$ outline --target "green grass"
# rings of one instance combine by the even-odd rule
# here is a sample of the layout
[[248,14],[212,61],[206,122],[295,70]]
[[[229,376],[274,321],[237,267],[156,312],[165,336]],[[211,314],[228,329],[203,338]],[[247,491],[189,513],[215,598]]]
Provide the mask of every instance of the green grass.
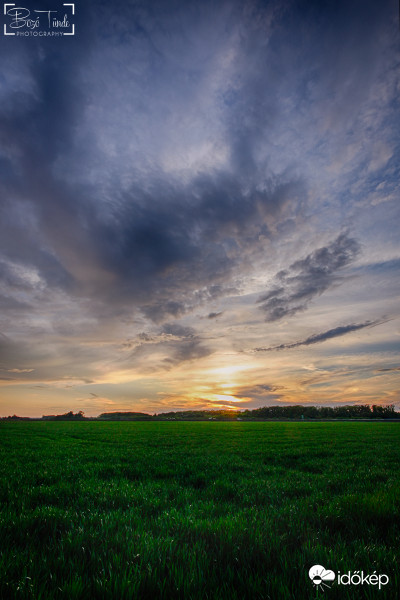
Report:
[[[0,597],[6,599],[93,599],[277,600],[377,598],[396,599],[399,587],[400,493],[400,423],[166,423],[36,422],[0,424]],[[337,571],[359,570],[388,574],[391,582],[379,591],[375,586],[338,586],[336,582],[323,594],[311,585],[307,570],[316,563]]]

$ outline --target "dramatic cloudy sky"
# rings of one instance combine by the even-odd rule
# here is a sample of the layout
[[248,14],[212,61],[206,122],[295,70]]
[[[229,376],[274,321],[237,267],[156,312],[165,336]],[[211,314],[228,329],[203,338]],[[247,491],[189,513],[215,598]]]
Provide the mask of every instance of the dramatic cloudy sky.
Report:
[[[190,408],[253,407],[275,404],[400,403],[399,386],[399,96],[399,22],[397,1],[353,0],[189,1],[179,0],[76,1],[76,35],[59,38],[0,36],[0,413],[32,416],[81,409],[89,416],[112,410],[161,411]],[[55,8],[56,1],[28,0],[21,4],[32,9]]]

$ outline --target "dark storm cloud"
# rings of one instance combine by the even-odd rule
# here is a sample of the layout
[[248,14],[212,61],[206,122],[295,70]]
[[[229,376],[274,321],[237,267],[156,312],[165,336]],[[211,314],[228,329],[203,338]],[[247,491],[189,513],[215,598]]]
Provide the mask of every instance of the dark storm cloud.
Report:
[[268,292],[259,298],[260,309],[266,313],[266,321],[272,322],[295,314],[306,309],[312,300],[327,290],[334,282],[338,281],[338,271],[347,266],[356,258],[360,251],[360,247],[357,241],[346,234],[341,234],[336,240],[329,245],[315,250],[304,259],[296,261],[289,266],[287,270],[280,271],[275,277],[275,286]]
[[314,344],[323,342],[333,338],[340,337],[347,334],[361,329],[374,327],[387,321],[366,321],[368,322],[337,327],[321,333],[312,335],[304,340],[288,344],[281,344],[281,345],[264,348],[260,347],[253,350],[256,352],[264,352],[289,349],[301,346],[308,346]]
[[[207,346],[202,337],[198,334],[194,328],[171,322],[163,325],[163,327],[153,334],[142,333],[137,336],[136,340],[131,340],[123,345],[127,348],[134,348],[129,357],[129,362],[133,359],[136,365],[138,361],[143,361],[143,369],[153,370],[157,368],[161,368],[167,370],[184,362],[202,358],[213,353],[213,349]],[[157,363],[148,360],[153,354],[161,357]]]
[[163,303],[159,303],[147,304],[141,307],[143,314],[151,320],[157,323],[166,319],[170,317],[179,317],[185,313],[186,309],[185,304],[180,302],[172,301],[167,301]]
[[[80,202],[79,209],[70,191],[54,184],[43,191],[43,197],[37,189],[35,216],[39,221],[37,233],[51,250],[41,249],[33,230],[23,239],[24,225],[18,215],[4,235],[5,250],[11,260],[23,261],[37,270],[49,288],[60,287],[70,293],[79,295],[87,290],[99,300],[119,304],[134,303],[141,306],[144,314],[156,322],[172,316],[179,317],[197,301],[189,294],[200,288],[213,288],[209,295],[224,290],[223,282],[229,281],[233,270],[251,249],[256,234],[264,229],[265,215],[277,214],[288,199],[288,193],[271,185],[271,191],[260,193],[253,191],[244,195],[240,188],[240,180],[226,173],[201,176],[192,189],[179,186],[173,188],[165,181],[154,183],[151,197],[144,197],[140,190],[133,190],[121,208],[110,218],[105,218],[77,191]],[[107,284],[108,277],[114,281],[111,286]],[[16,238],[23,241],[16,245]]]
[[[257,160],[254,152],[276,109],[276,100],[260,76],[266,64],[263,57],[265,33],[255,18],[252,42],[241,46],[240,62],[252,57],[251,68],[244,70],[240,78],[222,83],[223,141],[228,145],[229,165],[195,171],[189,182],[179,181],[155,166],[146,179],[123,187],[116,169],[114,190],[105,190],[106,197],[99,200],[100,187],[80,183],[88,156],[107,165],[107,154],[102,155],[92,131],[78,137],[86,116],[97,104],[86,78],[113,74],[113,61],[97,66],[99,72],[85,73],[84,62],[93,45],[93,30],[85,42],[82,35],[74,45],[23,44],[16,54],[14,62],[26,71],[25,82],[15,92],[11,85],[0,111],[0,136],[9,152],[2,160],[9,175],[0,209],[0,247],[6,259],[24,264],[37,271],[49,291],[59,287],[74,297],[87,296],[93,299],[93,311],[101,302],[129,310],[138,306],[146,316],[156,322],[180,316],[199,302],[199,290],[219,286],[222,292],[239,265],[251,255],[259,235],[270,235],[269,224],[280,219],[282,211],[302,193],[298,179],[286,174],[278,178],[271,176]],[[183,73],[189,73],[189,81],[194,81],[191,64],[182,63],[181,73],[175,63],[180,41],[186,40],[194,62],[205,50],[191,44],[181,30],[167,43],[164,30],[153,19],[153,10],[173,31],[179,22],[195,27],[197,11],[207,32],[209,6],[175,7],[172,12],[156,2],[146,10],[135,5],[124,6],[124,13],[129,20],[117,19],[115,9],[102,2],[92,16],[102,27],[109,26],[106,43],[117,52],[130,52],[130,44],[143,50],[134,60],[138,85],[153,72],[163,92],[172,93],[160,70],[161,65],[174,75],[183,94],[182,102],[198,89],[188,87]],[[147,111],[142,97],[137,98],[128,86],[124,90],[119,110],[129,118],[133,109],[158,120],[163,100]],[[233,32],[239,26],[240,6],[234,4],[225,12]],[[60,165],[68,165],[70,156],[77,158],[70,174],[60,170]],[[209,59],[203,57],[198,66],[200,78]],[[216,34],[208,33],[216,49],[220,42]],[[147,91],[157,97],[158,90],[150,87]],[[119,134],[119,126],[112,131],[113,136]],[[117,115],[114,105],[109,114]]]
[[171,323],[164,326],[162,330],[167,336],[171,336],[177,340],[167,344],[171,350],[171,355],[164,359],[164,363],[169,366],[175,366],[183,362],[202,358],[211,354],[212,350],[206,346],[201,338],[193,328],[179,325],[180,324]]
[[[7,119],[7,128],[23,157],[20,166],[24,171],[24,180],[29,186],[29,200],[24,198],[28,190],[19,190],[21,199],[12,206],[5,201],[1,228],[2,248],[7,258],[24,262],[37,270],[49,287],[60,286],[70,292],[79,294],[86,288],[99,299],[118,303],[131,300],[142,305],[144,314],[157,322],[169,315],[177,317],[186,310],[187,304],[181,300],[191,290],[228,280],[233,269],[257,232],[267,231],[266,216],[278,214],[294,190],[291,183],[263,182],[268,189],[263,191],[251,190],[243,192],[240,177],[222,171],[203,174],[192,182],[190,188],[181,184],[173,184],[161,175],[152,182],[150,194],[136,187],[124,194],[117,210],[106,217],[102,211],[96,209],[93,195],[55,179],[52,165],[62,148],[72,146],[70,137],[75,128],[76,112],[64,108],[71,103],[78,108],[81,100],[74,92],[54,89],[49,97],[47,78],[51,79],[54,59],[50,59],[49,74],[43,66],[34,65],[35,80],[43,96],[41,102],[32,100],[33,107],[28,111],[27,121],[34,120],[35,126],[27,127],[23,139],[19,134],[21,119]],[[52,127],[53,113],[57,112],[64,125]],[[103,285],[103,278],[108,275],[115,280],[112,287]],[[38,148],[33,144],[36,139],[47,140],[45,148]],[[27,215],[32,224],[27,231]],[[236,241],[241,236],[241,249]],[[116,197],[122,193],[116,188]],[[179,295],[171,299],[171,293]]]
[[162,329],[162,333],[175,337],[180,338],[186,338],[186,339],[194,337],[196,332],[192,327],[183,326],[177,323],[166,323]]
[[258,234],[267,229],[266,222],[269,216],[279,214],[294,192],[290,185],[268,182],[268,191],[258,192],[254,189],[243,193],[239,177],[228,172],[211,172],[193,179],[189,187],[170,183],[167,179],[153,182],[150,196],[145,196],[140,189],[132,189],[126,198],[125,207],[115,214],[112,221],[92,222],[93,245],[102,268],[116,276],[115,295],[109,290],[109,297],[113,300],[124,298],[140,302],[145,315],[157,322],[170,316],[179,317],[200,299],[191,296],[191,292],[203,288],[209,290],[207,296],[215,296],[224,291],[233,271],[252,249]]

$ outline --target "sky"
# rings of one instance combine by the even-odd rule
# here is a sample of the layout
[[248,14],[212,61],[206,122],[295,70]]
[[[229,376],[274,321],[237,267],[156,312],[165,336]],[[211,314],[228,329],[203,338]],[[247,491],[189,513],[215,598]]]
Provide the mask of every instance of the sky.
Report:
[[[248,409],[273,405],[395,404],[400,411],[399,308],[399,163],[400,33],[397,1],[345,0],[202,1],[164,0],[130,1],[76,0],[73,36],[0,35],[0,415],[37,416],[82,410],[88,417],[114,411],[160,412],[194,409]],[[64,10],[56,0],[24,0],[20,6],[35,10]],[[3,21],[10,32],[10,17],[2,15]]]

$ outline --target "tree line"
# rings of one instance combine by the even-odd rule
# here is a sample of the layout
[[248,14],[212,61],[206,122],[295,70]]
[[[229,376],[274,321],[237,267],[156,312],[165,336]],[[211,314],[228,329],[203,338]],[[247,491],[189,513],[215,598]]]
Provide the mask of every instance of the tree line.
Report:
[[1,418],[1,420],[25,420],[66,421],[86,421],[90,420],[107,421],[165,421],[170,420],[183,421],[226,420],[224,421],[242,420],[246,421],[253,420],[266,420],[275,419],[284,420],[288,419],[303,420],[334,419],[400,419],[400,412],[395,411],[395,405],[375,405],[364,404],[362,405],[318,406],[308,405],[276,406],[262,407],[257,409],[236,411],[228,409],[213,410],[175,411],[164,413],[152,414],[137,412],[119,412],[103,413],[96,417],[85,417],[83,410],[76,413],[72,411],[58,415],[44,415],[39,419],[32,419],[15,415]]

